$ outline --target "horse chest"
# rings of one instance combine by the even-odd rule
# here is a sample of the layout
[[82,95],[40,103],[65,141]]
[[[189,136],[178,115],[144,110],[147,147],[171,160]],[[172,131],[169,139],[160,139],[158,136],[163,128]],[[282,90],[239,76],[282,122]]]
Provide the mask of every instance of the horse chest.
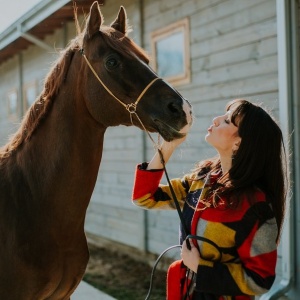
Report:
[[41,255],[33,255],[29,257],[27,251],[18,254],[14,253],[12,259],[5,264],[1,264],[0,273],[0,279],[5,278],[0,285],[0,299],[21,300],[62,300],[69,299],[72,293],[81,280],[85,270],[89,256],[87,249],[82,248],[78,250],[62,252],[57,251],[51,253],[46,251]]

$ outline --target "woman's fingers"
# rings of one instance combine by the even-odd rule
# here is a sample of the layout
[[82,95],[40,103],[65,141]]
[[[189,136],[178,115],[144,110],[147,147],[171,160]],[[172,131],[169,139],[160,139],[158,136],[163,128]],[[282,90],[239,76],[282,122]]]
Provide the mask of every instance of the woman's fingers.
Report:
[[189,239],[189,240],[191,248],[190,251],[187,246],[187,242],[185,241],[183,242],[182,247],[181,256],[185,265],[190,269],[196,273],[197,271],[200,255],[198,250],[195,246],[192,241],[192,239]]

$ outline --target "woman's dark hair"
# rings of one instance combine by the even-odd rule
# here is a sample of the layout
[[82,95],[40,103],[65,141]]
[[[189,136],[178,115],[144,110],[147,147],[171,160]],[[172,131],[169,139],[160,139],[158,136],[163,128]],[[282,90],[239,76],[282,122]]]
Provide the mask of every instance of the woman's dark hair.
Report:
[[[272,206],[278,226],[278,241],[281,231],[285,208],[285,201],[287,193],[288,176],[287,163],[287,157],[285,151],[282,133],[280,128],[270,113],[265,110],[261,106],[242,99],[237,99],[228,103],[226,110],[232,110],[231,122],[238,127],[238,134],[241,138],[239,148],[234,155],[232,162],[232,166],[227,175],[223,175],[218,182],[218,186],[212,194],[222,196],[229,196],[231,204],[238,206],[240,198],[245,194],[250,201],[253,196],[253,189],[260,189],[265,193],[269,202]],[[209,170],[217,171],[221,169],[219,157],[203,162],[199,166],[198,171],[203,174]]]

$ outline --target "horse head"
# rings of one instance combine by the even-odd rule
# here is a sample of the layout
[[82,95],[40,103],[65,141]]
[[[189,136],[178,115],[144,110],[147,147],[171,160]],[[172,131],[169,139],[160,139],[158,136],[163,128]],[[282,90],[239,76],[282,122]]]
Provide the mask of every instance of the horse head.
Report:
[[84,98],[90,114],[96,121],[105,127],[121,125],[134,125],[152,132],[159,132],[164,139],[170,141],[183,135],[178,131],[191,121],[191,106],[175,89],[162,79],[158,78],[156,74],[149,65],[149,59],[145,51],[136,44],[128,36],[128,28],[126,10],[121,6],[115,21],[109,26],[103,25],[103,18],[97,1],[92,4],[83,34],[82,53],[86,60],[82,59],[82,67],[84,74],[82,84]]

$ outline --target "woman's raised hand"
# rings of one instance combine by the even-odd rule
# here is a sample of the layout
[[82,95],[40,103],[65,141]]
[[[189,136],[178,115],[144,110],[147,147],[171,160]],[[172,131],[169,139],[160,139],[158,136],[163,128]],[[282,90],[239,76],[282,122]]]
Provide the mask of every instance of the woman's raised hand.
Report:
[[166,148],[164,149],[170,148],[174,150],[176,148],[186,140],[188,134],[191,127],[191,125],[189,124],[185,125],[179,132],[185,134],[181,138],[175,139],[169,142],[164,141],[161,146],[161,148]]
[[[167,162],[173,153],[176,148],[183,142],[187,139],[186,138],[191,126],[190,124],[185,125],[179,132],[184,133],[184,136],[178,139],[169,142],[165,141],[163,141],[159,148],[163,156],[165,164]],[[157,152],[148,165],[147,169],[162,169],[163,167],[162,163],[161,162],[160,156]]]

